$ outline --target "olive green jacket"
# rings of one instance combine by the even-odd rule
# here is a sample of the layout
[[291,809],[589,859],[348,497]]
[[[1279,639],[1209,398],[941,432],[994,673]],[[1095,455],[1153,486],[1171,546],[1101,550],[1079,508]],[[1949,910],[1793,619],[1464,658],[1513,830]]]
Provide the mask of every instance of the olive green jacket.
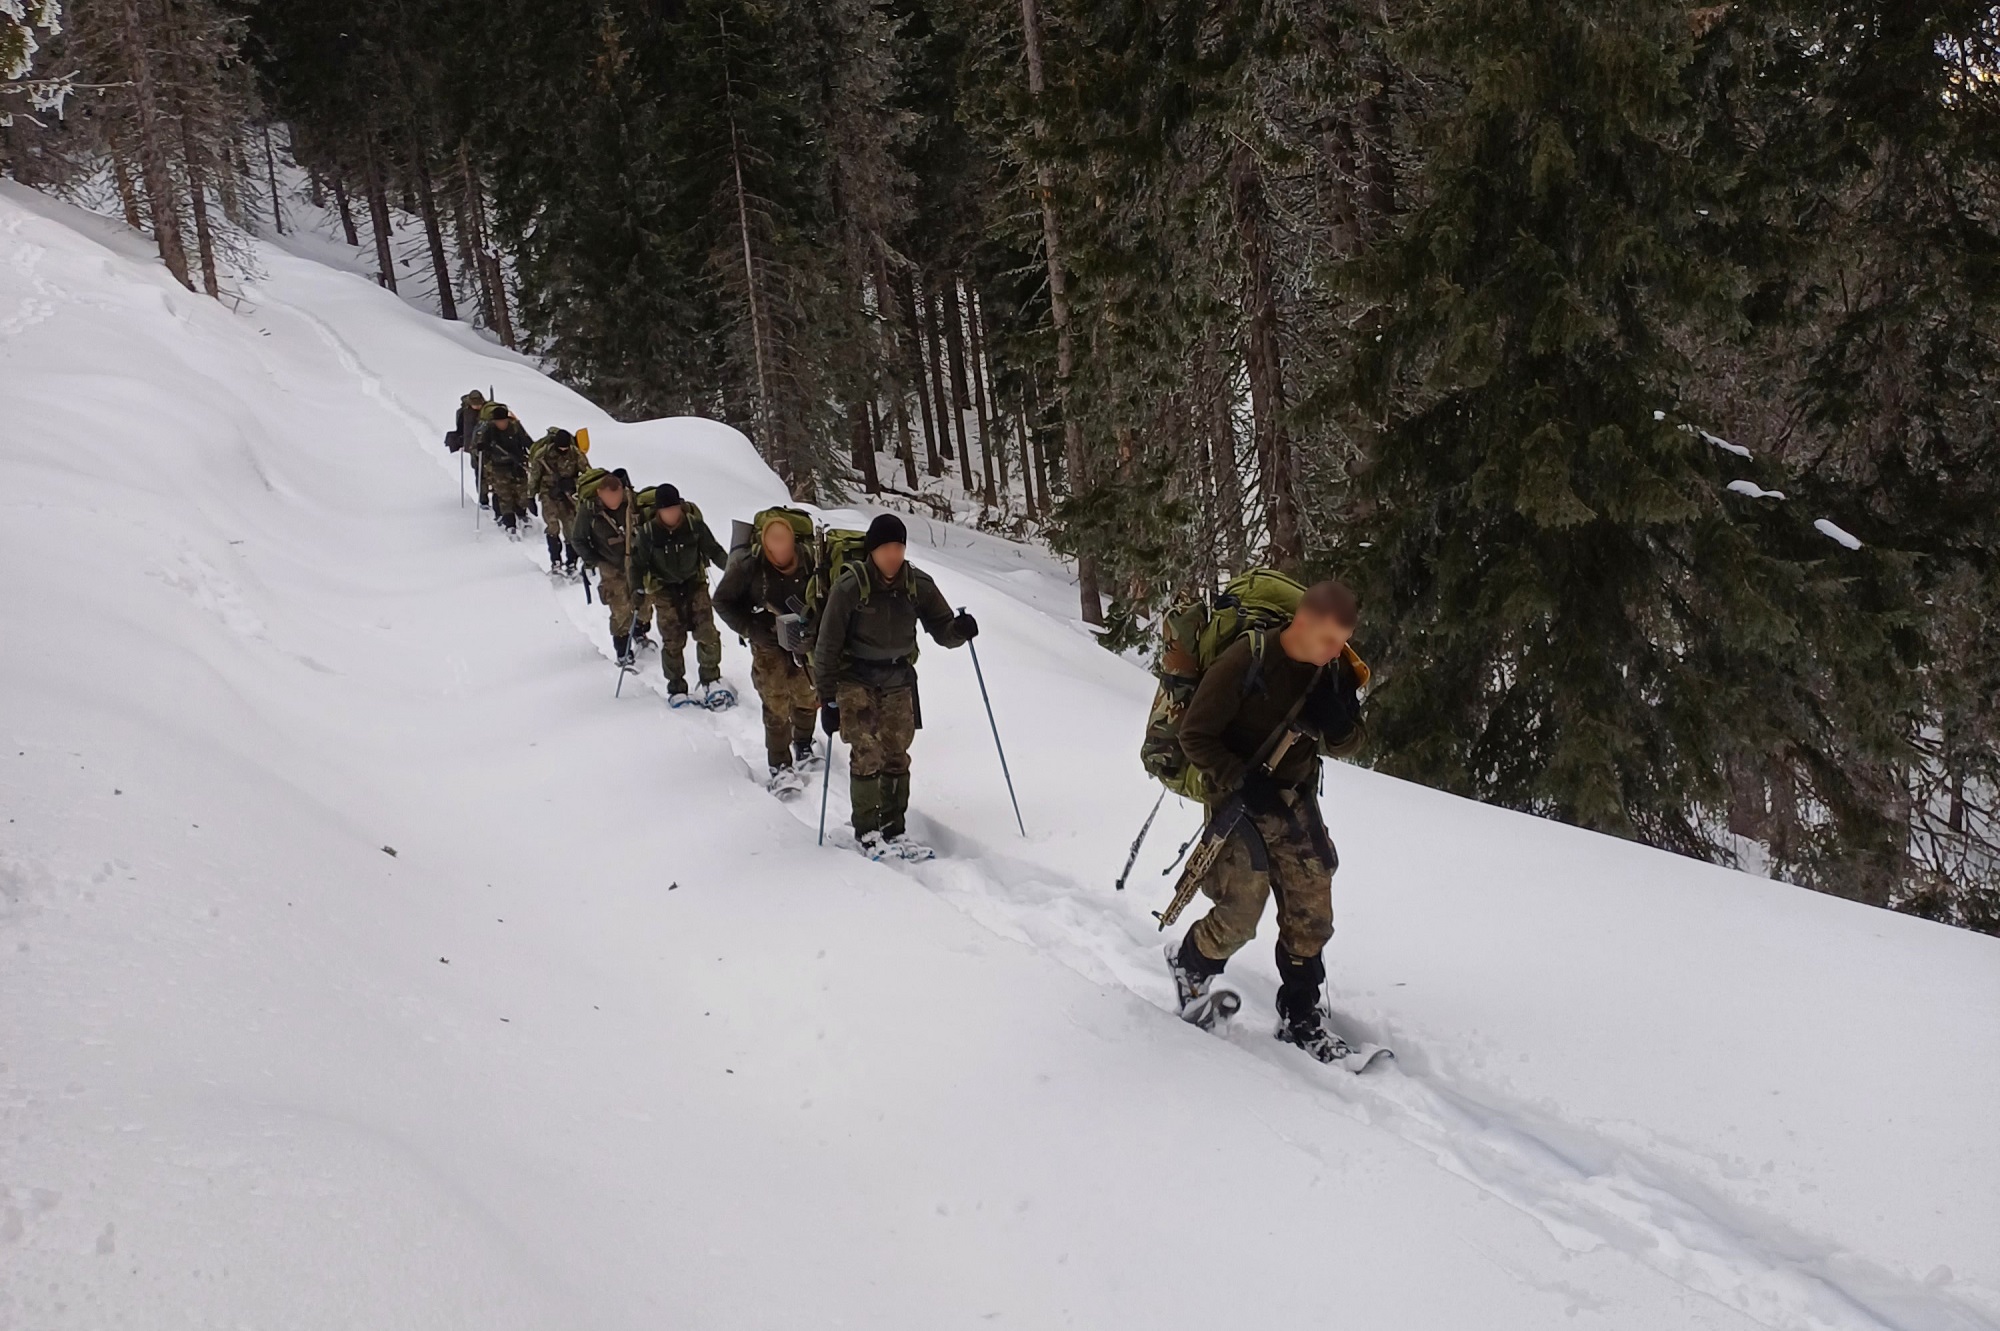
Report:
[[656,517],[647,520],[635,534],[633,553],[633,574],[649,585],[677,586],[688,583],[702,576],[705,563],[720,568],[726,564],[725,554],[705,523],[691,508],[683,507],[683,520],[678,527],[668,528]]
[[886,582],[870,560],[844,568],[835,579],[818,616],[811,671],[822,699],[832,701],[841,681],[881,688],[913,685],[916,681],[917,629],[919,621],[934,640],[951,649],[967,641],[957,630],[953,611],[929,576],[907,562],[893,582]]
[[801,542],[793,571],[787,575],[773,568],[755,546],[742,549],[731,556],[712,600],[717,615],[728,627],[754,645],[778,648],[776,617],[789,612],[790,602],[806,603],[807,588],[815,567],[810,555]]

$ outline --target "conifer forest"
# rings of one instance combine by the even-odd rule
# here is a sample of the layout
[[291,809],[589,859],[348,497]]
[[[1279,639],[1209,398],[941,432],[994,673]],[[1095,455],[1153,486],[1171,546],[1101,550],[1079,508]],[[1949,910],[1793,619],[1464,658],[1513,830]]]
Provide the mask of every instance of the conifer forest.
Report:
[[743,431],[801,502],[876,495],[913,513],[1045,541],[1075,564],[1081,616],[1113,651],[1151,653],[1162,613],[1256,565],[1348,580],[1361,595],[1373,767],[1450,792],[1975,929],[2000,933],[2000,342],[2000,7],[1988,0],[284,0],[31,0],[0,8],[0,166],[24,186],[106,199],[189,289],[227,299],[235,236],[278,232],[301,200],[327,206],[385,284],[418,282],[437,310],[527,354],[621,419],[709,415]]

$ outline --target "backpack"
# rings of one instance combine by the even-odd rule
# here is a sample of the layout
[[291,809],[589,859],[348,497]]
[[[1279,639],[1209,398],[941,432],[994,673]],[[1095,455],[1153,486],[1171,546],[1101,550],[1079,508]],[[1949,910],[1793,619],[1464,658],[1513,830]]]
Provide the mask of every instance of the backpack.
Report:
[[1306,589],[1296,579],[1274,569],[1257,568],[1234,577],[1217,597],[1178,604],[1162,619],[1160,651],[1153,670],[1158,684],[1140,749],[1141,765],[1172,792],[1198,801],[1207,797],[1206,783],[1187,758],[1179,742],[1180,720],[1207,670],[1241,636],[1253,634],[1253,650],[1260,661],[1269,635],[1289,623]]
[[[836,580],[847,567],[859,567],[865,558],[864,544],[866,533],[858,529],[827,528],[820,532],[815,553],[815,567],[807,588],[807,609],[815,617]],[[864,576],[860,580],[862,598],[865,603],[872,586],[871,580]]]
[[606,468],[591,467],[585,469],[579,476],[577,482],[576,495],[579,502],[592,498],[605,479],[615,474],[620,475],[622,480],[622,473]]

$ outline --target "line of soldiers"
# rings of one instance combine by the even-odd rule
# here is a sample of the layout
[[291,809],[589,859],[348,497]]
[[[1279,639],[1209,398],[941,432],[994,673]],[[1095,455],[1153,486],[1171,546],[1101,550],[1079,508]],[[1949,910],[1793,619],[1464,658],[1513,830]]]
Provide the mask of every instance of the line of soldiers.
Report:
[[[478,472],[480,501],[517,540],[530,513],[541,515],[552,575],[595,580],[620,668],[632,668],[656,625],[669,705],[725,709],[735,704],[736,691],[722,676],[718,617],[751,648],[753,683],[762,705],[770,789],[783,798],[798,793],[822,759],[814,744],[815,725],[848,738],[853,829],[861,848],[873,858],[925,859],[932,852],[909,836],[910,749],[921,720],[916,671],[918,625],[948,649],[961,646],[978,634],[976,619],[951,608],[929,576],[907,560],[907,529],[899,517],[884,513],[863,532],[818,531],[809,515],[784,506],[764,510],[740,529],[726,553],[698,508],[669,483],[637,490],[625,470],[589,466],[587,433],[551,429],[535,442],[509,409],[476,390],[465,395],[448,446],[469,453]],[[683,660],[689,638],[694,642],[698,675],[691,688]],[[723,570],[712,595],[707,570]]]
[[[971,614],[953,611],[929,576],[907,560],[907,529],[893,513],[876,517],[865,532],[822,531],[800,510],[775,506],[740,524],[726,555],[698,509],[670,483],[635,492],[626,471],[589,467],[587,435],[553,428],[535,443],[507,407],[475,391],[465,396],[449,445],[470,450],[478,465],[481,500],[512,535],[540,508],[552,574],[585,578],[593,568],[618,663],[628,669],[656,622],[671,705],[733,706],[735,693],[722,679],[717,615],[751,647],[753,684],[762,704],[770,788],[782,797],[796,794],[818,762],[813,724],[849,740],[853,829],[862,850],[873,858],[928,859],[933,852],[908,836],[910,748],[922,718],[916,667],[919,625],[947,649],[963,646],[980,631]],[[1359,692],[1368,674],[1349,646],[1360,612],[1354,593],[1336,580],[1305,587],[1291,615],[1275,631],[1241,636],[1208,666],[1178,722],[1177,747],[1205,779],[1208,833],[1227,840],[1197,885],[1213,906],[1165,955],[1185,1019],[1212,1028],[1241,1001],[1220,981],[1227,961],[1253,938],[1269,901],[1277,904],[1278,1037],[1326,1063],[1353,1052],[1323,1021],[1324,948],[1333,931],[1331,882],[1339,861],[1316,796],[1320,757],[1352,753],[1364,739]],[[700,694],[691,694],[682,657],[688,638],[695,640]],[[706,574],[710,566],[724,571],[712,598]]]

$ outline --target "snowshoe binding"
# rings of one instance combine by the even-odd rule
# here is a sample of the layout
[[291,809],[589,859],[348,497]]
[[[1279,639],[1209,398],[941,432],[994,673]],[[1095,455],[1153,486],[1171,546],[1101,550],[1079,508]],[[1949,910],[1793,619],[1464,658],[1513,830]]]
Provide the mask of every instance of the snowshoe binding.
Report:
[[813,738],[794,740],[792,748],[793,756],[792,766],[800,772],[818,771],[824,761],[817,751]]
[[808,784],[804,773],[795,764],[771,768],[765,788],[779,799],[789,799],[804,792]]
[[858,837],[858,847],[867,858],[882,862],[895,861],[915,863],[934,859],[936,852],[930,847],[914,840],[905,833],[890,837],[878,832],[868,832]]
[[667,702],[670,708],[680,709],[699,705],[699,698],[690,693],[684,682],[670,683]]
[[1279,1041],[1299,1047],[1320,1063],[1342,1067],[1356,1074],[1362,1073],[1379,1061],[1393,1058],[1393,1051],[1382,1046],[1369,1044],[1353,1046],[1325,1026],[1323,1013],[1317,1009],[1302,1017],[1293,1018],[1281,1017],[1275,1036]]
[[712,711],[727,711],[737,704],[737,694],[733,687],[725,681],[719,679],[701,684],[701,705]]
[[1241,995],[1221,981],[1220,974],[1200,974],[1181,962],[1181,943],[1168,943],[1165,948],[1166,961],[1176,986],[1180,1015],[1183,1020],[1204,1030],[1214,1031],[1229,1021],[1241,1008]]

